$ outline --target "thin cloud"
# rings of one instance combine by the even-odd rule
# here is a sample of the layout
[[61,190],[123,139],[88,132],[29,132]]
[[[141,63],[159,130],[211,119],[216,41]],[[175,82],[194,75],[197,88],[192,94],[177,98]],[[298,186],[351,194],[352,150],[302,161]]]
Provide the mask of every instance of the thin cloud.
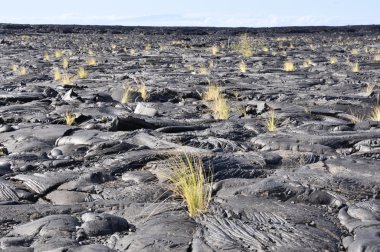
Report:
[[[16,17],[0,17],[0,22],[7,23],[19,23],[42,24],[86,24],[102,25],[157,26],[206,26],[229,27],[267,27],[290,26],[311,26],[334,25],[348,25],[352,19],[348,19],[344,17],[338,16],[333,17],[329,16],[312,16],[308,15],[302,16],[281,16],[271,15],[254,17],[241,15],[237,17],[226,15],[216,15],[204,13],[202,14],[164,15],[134,16],[100,15],[86,16],[75,13],[65,13],[58,16],[32,17],[14,18]],[[369,24],[376,23],[371,20],[368,20],[364,17],[355,19],[356,24]]]

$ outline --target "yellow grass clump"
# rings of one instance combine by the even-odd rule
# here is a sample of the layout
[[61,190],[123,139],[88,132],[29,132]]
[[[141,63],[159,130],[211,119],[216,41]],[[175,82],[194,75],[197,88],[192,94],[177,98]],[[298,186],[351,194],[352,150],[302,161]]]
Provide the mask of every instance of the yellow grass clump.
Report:
[[63,52],[60,50],[55,50],[54,53],[55,58],[61,58],[63,56]]
[[58,81],[62,79],[62,76],[60,70],[57,68],[55,68],[53,72],[55,82],[56,81]]
[[289,72],[291,72],[296,70],[296,68],[293,62],[291,61],[286,61],[283,66],[284,71]]
[[224,95],[219,95],[219,97],[215,100],[213,101],[212,108],[213,114],[215,119],[220,120],[227,120],[229,117],[229,106],[227,102],[227,99],[222,96]]
[[352,49],[351,54],[354,55],[358,55],[359,53],[358,49]]
[[43,56],[43,60],[46,61],[50,61],[50,57],[48,53],[46,51]]
[[219,51],[219,47],[215,45],[213,45],[210,49],[210,50],[212,54],[213,55],[217,55],[217,54]]
[[337,61],[337,57],[332,57],[329,59],[331,65],[332,64],[336,64],[338,60]]
[[87,64],[91,66],[95,66],[97,63],[96,58],[94,57],[88,57],[86,61]]
[[240,73],[246,73],[247,69],[247,66],[245,62],[243,61],[241,61],[238,66],[239,67]]
[[376,54],[374,57],[374,61],[380,61],[380,54]]
[[209,83],[207,90],[203,96],[203,99],[206,101],[213,101],[217,99],[221,95],[221,91],[219,86],[215,84]]
[[75,80],[68,74],[66,73],[62,75],[61,81],[63,85],[72,85],[74,84],[73,80]]
[[377,85],[373,84],[368,83],[366,87],[366,93],[371,94],[376,86]]
[[210,73],[210,72],[209,68],[205,67],[199,67],[201,68],[197,69],[196,73],[200,75],[209,75]]
[[252,56],[253,54],[253,48],[250,39],[247,34],[242,34],[244,35],[241,35],[238,43],[234,46],[236,51],[244,57],[247,58]]
[[67,70],[69,66],[69,63],[68,58],[64,57],[66,58],[63,58],[63,69]]
[[352,66],[351,71],[352,69],[352,72],[356,73],[360,72],[360,68],[359,63],[354,63]]
[[138,88],[138,93],[139,91],[141,98],[144,100],[142,101],[146,101],[148,97],[148,93],[145,83],[142,81],[141,80]]
[[132,87],[128,85],[129,86],[124,87],[124,90],[123,95],[121,101],[122,104],[126,104],[130,101],[131,97],[131,92],[132,94],[133,89]]
[[183,199],[187,207],[188,213],[191,218],[207,211],[212,195],[212,173],[211,168],[208,175],[205,169],[201,158],[195,155],[187,154],[180,154],[172,158],[168,165],[170,169],[170,173],[167,178],[170,183],[167,187],[178,196]]
[[79,67],[77,73],[80,79],[84,79],[88,78],[88,73],[85,69],[84,67]]
[[268,115],[267,119],[266,120],[266,127],[269,133],[270,132],[275,132],[276,130],[276,122],[274,110],[271,110]]
[[76,117],[75,114],[71,113],[73,112],[68,111],[66,112],[64,117],[65,117],[66,124],[69,126],[73,125],[75,122]]
[[380,105],[376,105],[373,110],[371,114],[370,119],[374,121],[380,122]]

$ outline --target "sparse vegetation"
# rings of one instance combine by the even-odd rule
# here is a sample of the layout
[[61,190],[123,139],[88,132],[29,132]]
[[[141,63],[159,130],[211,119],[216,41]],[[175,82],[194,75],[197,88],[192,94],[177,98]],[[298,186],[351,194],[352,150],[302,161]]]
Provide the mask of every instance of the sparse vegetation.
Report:
[[221,95],[221,91],[219,86],[215,84],[211,83],[209,83],[207,90],[203,96],[203,99],[206,101],[213,101],[217,99]]
[[272,111],[268,112],[268,116],[266,120],[266,128],[268,131],[269,132],[275,132],[277,130],[276,127],[276,122],[274,110],[270,110]]
[[69,111],[68,110],[65,114],[65,119],[66,125],[71,126],[75,123],[76,115]]
[[177,156],[172,158],[168,165],[170,169],[170,173],[167,178],[170,182],[168,188],[175,193],[175,194],[183,199],[187,207],[190,218],[200,214],[201,214],[207,211],[212,194],[212,174],[211,167],[209,174],[207,174],[201,158],[195,155],[187,154],[180,154]]
[[210,73],[210,72],[209,68],[205,67],[199,67],[201,68],[197,69],[196,73],[200,75],[209,75]]
[[73,85],[74,83],[73,79],[74,80],[68,73],[66,73],[62,75],[61,81],[63,85]]
[[139,91],[141,98],[144,100],[142,101],[146,101],[148,97],[148,93],[145,83],[142,81],[141,80],[138,88],[138,93]]
[[286,61],[283,66],[284,71],[289,72],[291,72],[296,70],[296,68],[293,62],[291,61]]
[[50,57],[48,53],[49,52],[45,52],[43,56],[43,60],[46,61],[50,61]]
[[253,54],[253,48],[250,39],[247,34],[242,34],[244,35],[241,35],[238,43],[234,45],[235,50],[241,55],[246,58],[248,58],[252,56]]
[[374,84],[372,84],[368,83],[366,87],[366,93],[371,94],[373,91],[376,85]]
[[67,70],[69,67],[69,63],[68,58],[64,57],[66,58],[63,58],[63,69]]
[[217,55],[217,54],[219,51],[219,47],[215,45],[213,45],[210,50],[212,54],[213,55]]
[[373,110],[370,117],[371,120],[374,121],[380,122],[380,105],[376,105],[373,109]]
[[80,67],[79,66],[78,71],[77,73],[80,79],[84,79],[88,78],[88,73],[85,69],[84,67]]
[[374,54],[374,61],[380,61],[380,54],[376,54],[375,56]]
[[359,53],[358,49],[352,49],[351,54],[354,55],[358,55]]
[[229,106],[227,100],[223,95],[219,95],[217,99],[213,101],[212,108],[213,114],[215,119],[222,120],[227,120],[229,117]]
[[95,57],[88,57],[86,61],[88,65],[93,66],[97,65],[97,62]]
[[337,61],[337,57],[332,57],[329,59],[331,65],[332,64],[336,64],[338,60]]
[[131,97],[131,93],[133,90],[134,89],[130,86],[128,85],[124,87],[124,90],[121,101],[122,104],[126,104],[130,101]]
[[352,66],[351,71],[352,69],[352,72],[356,73],[360,72],[360,68],[359,63],[354,63]]
[[238,66],[239,66],[240,73],[246,73],[247,69],[247,66],[245,62],[243,61],[241,61]]
[[62,76],[60,70],[57,68],[55,68],[53,72],[55,82],[56,81],[58,81],[62,79]]
[[55,50],[54,53],[55,58],[61,58],[63,56],[63,52],[60,50]]

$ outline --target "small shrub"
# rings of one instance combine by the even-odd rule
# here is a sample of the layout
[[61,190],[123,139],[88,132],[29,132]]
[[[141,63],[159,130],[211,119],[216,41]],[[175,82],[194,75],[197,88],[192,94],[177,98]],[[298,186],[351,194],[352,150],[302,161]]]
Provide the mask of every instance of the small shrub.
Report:
[[197,156],[188,154],[180,154],[169,161],[170,173],[167,178],[170,182],[168,188],[175,193],[175,194],[183,199],[187,207],[190,218],[200,214],[201,214],[207,211],[212,194],[212,173],[211,168],[208,175],[207,175],[201,158]]

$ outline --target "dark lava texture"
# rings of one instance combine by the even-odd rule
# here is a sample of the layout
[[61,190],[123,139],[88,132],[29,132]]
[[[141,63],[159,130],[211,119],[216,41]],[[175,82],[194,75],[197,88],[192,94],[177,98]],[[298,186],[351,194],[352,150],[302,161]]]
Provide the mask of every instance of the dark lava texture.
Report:
[[[0,25],[0,249],[4,251],[286,251],[380,251],[380,123],[368,118],[377,102],[380,89],[366,90],[367,85],[379,84],[380,64],[374,57],[380,53],[380,26],[328,28],[234,29],[53,26]],[[178,152],[196,152],[214,167],[213,195],[208,212],[193,218],[189,218],[185,203],[171,195],[162,176],[167,170],[167,159]],[[201,99],[210,81],[219,85],[230,106],[229,120],[215,120],[210,109],[212,104]],[[53,69],[62,69],[62,59],[54,56],[54,50],[60,50],[69,62],[68,73],[72,77],[80,66],[84,66],[89,75],[87,79],[73,79],[73,87],[54,80]],[[149,96],[145,102],[137,91],[131,92],[131,102],[122,105],[121,100],[125,84],[136,88],[139,81],[145,82]],[[254,50],[253,57],[244,58],[233,49],[242,33],[247,33]],[[268,115],[273,109],[278,130],[269,133],[265,126]],[[66,126],[64,115],[68,110],[76,115],[76,124]],[[284,72],[283,65],[288,59],[295,63],[297,71]],[[92,66],[85,64],[91,52],[98,63]],[[355,73],[350,70],[354,62],[360,64],[360,71]],[[240,74],[238,63],[246,63],[247,71]],[[216,44],[220,50],[214,56],[210,50]],[[200,74],[199,70],[208,67],[209,74]],[[330,64],[331,57],[336,57],[338,63]],[[51,59],[43,58],[47,52]]]

